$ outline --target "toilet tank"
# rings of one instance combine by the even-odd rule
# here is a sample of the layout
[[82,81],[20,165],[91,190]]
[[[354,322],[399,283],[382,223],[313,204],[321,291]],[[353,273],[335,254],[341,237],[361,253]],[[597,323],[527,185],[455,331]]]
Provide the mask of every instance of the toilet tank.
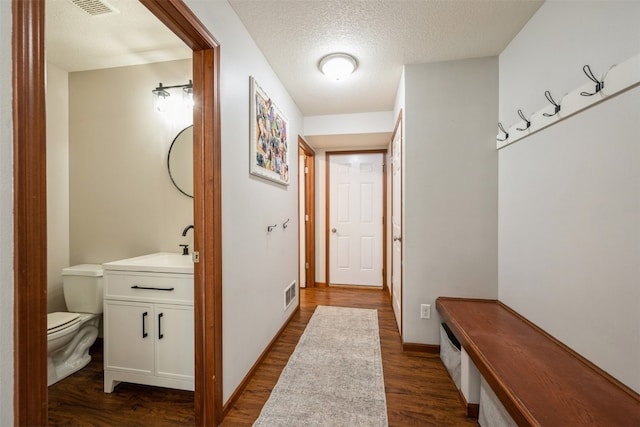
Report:
[[82,264],[65,268],[62,270],[63,288],[64,296],[68,311],[73,312],[99,314],[103,312],[103,270],[101,265],[97,264]]

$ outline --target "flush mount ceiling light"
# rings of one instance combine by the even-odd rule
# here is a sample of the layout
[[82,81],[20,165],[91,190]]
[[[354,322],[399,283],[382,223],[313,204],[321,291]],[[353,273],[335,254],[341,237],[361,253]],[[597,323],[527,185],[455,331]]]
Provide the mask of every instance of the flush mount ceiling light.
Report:
[[333,80],[343,80],[355,71],[357,67],[357,61],[353,56],[343,53],[333,53],[322,58],[319,63],[319,69],[328,77]]

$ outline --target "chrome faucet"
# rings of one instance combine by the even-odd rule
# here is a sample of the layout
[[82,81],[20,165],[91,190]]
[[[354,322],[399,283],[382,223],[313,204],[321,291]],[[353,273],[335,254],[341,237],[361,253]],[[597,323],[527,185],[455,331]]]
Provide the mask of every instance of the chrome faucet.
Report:
[[182,235],[184,237],[186,237],[187,233],[189,229],[193,229],[194,227],[193,225],[189,225],[183,230]]

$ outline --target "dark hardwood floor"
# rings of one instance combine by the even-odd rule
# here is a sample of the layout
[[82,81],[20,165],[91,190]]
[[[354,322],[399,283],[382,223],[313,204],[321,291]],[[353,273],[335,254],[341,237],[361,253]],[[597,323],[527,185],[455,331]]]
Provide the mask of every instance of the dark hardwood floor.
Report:
[[102,349],[99,343],[92,348],[92,360],[87,367],[53,385],[48,388],[49,426],[101,426],[105,427],[116,426],[164,426],[168,427],[193,425],[195,421],[193,392],[125,383],[120,383],[113,392],[108,394],[103,392],[103,366]]
[[[478,426],[476,420],[467,418],[456,389],[437,355],[415,352],[403,352],[388,294],[378,290],[343,288],[300,289],[300,308],[257,370],[236,402],[228,411],[222,426],[252,426],[294,349],[317,305],[328,305],[367,308],[378,309],[381,346],[389,422],[389,426]],[[49,421],[51,426],[184,426],[193,424],[193,394],[189,392],[121,383],[112,394],[103,394],[102,359],[101,349],[98,348],[90,365],[81,371],[49,388]]]

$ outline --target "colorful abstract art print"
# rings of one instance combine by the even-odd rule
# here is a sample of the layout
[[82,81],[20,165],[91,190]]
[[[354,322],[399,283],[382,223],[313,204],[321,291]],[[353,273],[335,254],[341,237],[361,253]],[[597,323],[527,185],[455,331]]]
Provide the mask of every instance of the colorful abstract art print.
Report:
[[288,121],[273,101],[267,95],[257,83],[254,78],[250,77],[251,112],[250,123],[250,173],[257,176],[285,185],[289,185],[289,156]]

